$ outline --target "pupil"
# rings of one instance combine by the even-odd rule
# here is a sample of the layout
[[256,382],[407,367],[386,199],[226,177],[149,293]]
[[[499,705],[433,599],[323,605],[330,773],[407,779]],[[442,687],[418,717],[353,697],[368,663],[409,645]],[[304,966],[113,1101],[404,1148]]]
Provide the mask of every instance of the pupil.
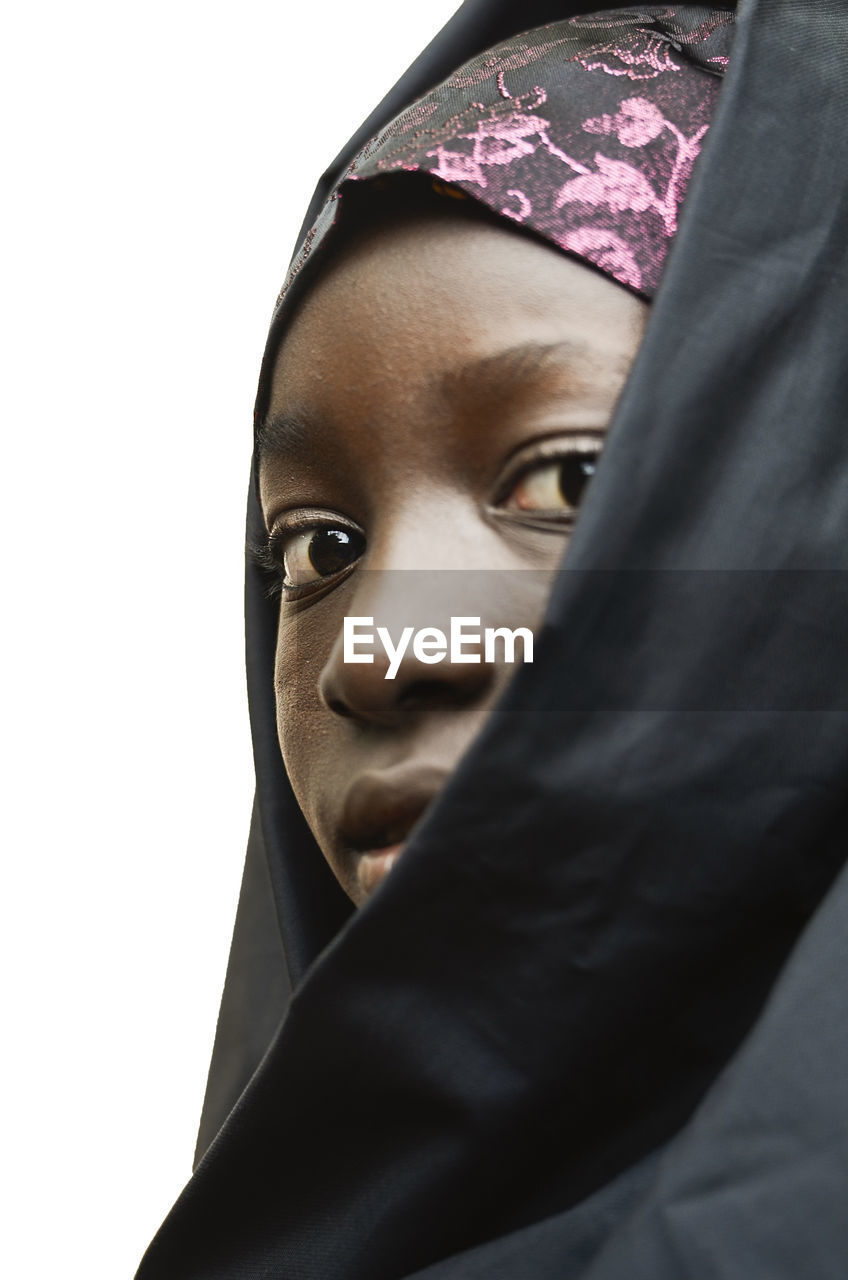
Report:
[[586,487],[595,472],[597,461],[597,455],[576,455],[566,459],[560,464],[559,473],[559,487],[561,495],[564,501],[574,508],[578,507],[583,496]]
[[316,571],[323,576],[329,576],[341,570],[358,557],[362,549],[359,545],[363,540],[359,537],[341,529],[322,529],[316,531],[309,544],[309,558]]

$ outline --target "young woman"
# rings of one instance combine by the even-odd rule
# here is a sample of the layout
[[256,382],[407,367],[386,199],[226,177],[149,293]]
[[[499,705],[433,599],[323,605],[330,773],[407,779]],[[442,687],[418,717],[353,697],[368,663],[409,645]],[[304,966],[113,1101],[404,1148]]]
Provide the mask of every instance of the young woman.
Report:
[[[843,405],[841,169],[846,108],[839,54],[847,23],[827,5],[778,3],[746,5],[737,27],[732,6],[635,6],[562,19],[462,58],[524,24],[504,7],[467,7],[354,148],[309,224],[275,313],[260,384],[249,517],[248,658],[258,798],[195,1175],[142,1262],[141,1277],[451,1278],[837,1276],[844,1253],[846,1114],[844,1001],[835,980],[845,962],[844,791],[848,730],[841,580],[848,524]],[[532,637],[533,663],[509,662],[503,643],[480,663],[482,640],[432,661],[455,618]],[[348,621],[370,630],[370,664],[344,649]],[[448,77],[387,125],[386,118],[439,75]]]

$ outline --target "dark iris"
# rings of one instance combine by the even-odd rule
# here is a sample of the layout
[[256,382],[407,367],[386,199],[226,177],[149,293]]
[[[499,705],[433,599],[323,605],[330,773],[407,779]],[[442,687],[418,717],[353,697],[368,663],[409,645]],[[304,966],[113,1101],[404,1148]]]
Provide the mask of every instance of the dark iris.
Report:
[[323,576],[330,576],[345,568],[358,558],[364,548],[364,538],[355,532],[338,529],[318,529],[309,542],[309,558],[316,571]]
[[585,490],[595,471],[597,462],[597,455],[587,454],[575,454],[561,462],[559,469],[559,487],[561,495],[565,502],[576,509],[579,505]]

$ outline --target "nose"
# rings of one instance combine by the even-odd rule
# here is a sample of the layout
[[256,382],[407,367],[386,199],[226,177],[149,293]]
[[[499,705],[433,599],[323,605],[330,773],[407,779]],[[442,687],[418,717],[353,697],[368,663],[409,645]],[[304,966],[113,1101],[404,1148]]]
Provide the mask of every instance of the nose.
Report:
[[[481,702],[490,694],[497,679],[495,664],[484,662],[483,643],[474,643],[473,634],[482,634],[492,610],[492,568],[456,567],[467,564],[476,540],[476,563],[487,560],[480,553],[480,530],[475,527],[476,519],[442,509],[440,520],[423,520],[413,512],[393,522],[369,551],[369,567],[355,570],[355,587],[346,605],[347,618],[371,619],[357,626],[358,635],[374,637],[346,647],[344,629],[339,633],[319,678],[319,694],[325,706],[338,715],[373,724],[395,725],[428,711],[457,709]],[[465,624],[466,638],[460,647],[451,648],[451,619],[479,618],[479,625]],[[435,632],[445,635],[444,653]],[[355,656],[374,661],[350,661]],[[492,547],[487,562],[492,565]]]
[[[459,708],[482,701],[492,689],[495,678],[494,665],[484,661],[483,643],[475,640],[476,634],[482,637],[486,614],[485,602],[465,571],[363,569],[351,608],[347,638],[344,631],[337,637],[319,679],[319,693],[324,704],[336,714],[365,722],[392,725],[428,710]],[[451,646],[452,620],[467,619],[457,645]]]

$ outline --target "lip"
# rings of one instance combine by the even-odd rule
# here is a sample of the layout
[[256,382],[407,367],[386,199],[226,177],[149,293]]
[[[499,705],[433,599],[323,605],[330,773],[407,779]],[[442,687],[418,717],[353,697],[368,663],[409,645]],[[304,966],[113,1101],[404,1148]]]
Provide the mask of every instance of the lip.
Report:
[[369,772],[356,777],[345,795],[340,823],[341,839],[348,857],[353,859],[357,884],[364,895],[368,897],[391,869],[402,852],[410,832],[441,789],[447,776],[447,771],[436,766],[407,764],[385,772]]
[[381,849],[364,852],[359,855],[356,867],[356,878],[359,887],[366,897],[370,895],[392,868],[404,847],[402,843],[397,843]]

